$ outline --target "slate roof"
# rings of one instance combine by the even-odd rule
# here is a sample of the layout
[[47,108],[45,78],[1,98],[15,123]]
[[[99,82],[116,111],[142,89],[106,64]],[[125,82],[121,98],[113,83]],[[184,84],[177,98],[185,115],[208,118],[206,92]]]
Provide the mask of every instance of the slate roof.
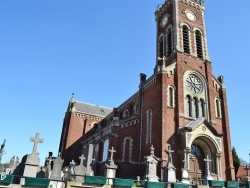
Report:
[[[246,166],[240,166],[238,169],[236,177],[248,176],[247,175]],[[250,170],[249,172],[250,169],[248,171],[250,175]],[[249,168],[249,167],[248,166],[248,168]]]
[[78,101],[75,101],[75,111],[80,112],[87,114],[96,115],[98,116],[105,117],[110,114],[113,110],[112,108],[104,107],[92,104],[82,102]]

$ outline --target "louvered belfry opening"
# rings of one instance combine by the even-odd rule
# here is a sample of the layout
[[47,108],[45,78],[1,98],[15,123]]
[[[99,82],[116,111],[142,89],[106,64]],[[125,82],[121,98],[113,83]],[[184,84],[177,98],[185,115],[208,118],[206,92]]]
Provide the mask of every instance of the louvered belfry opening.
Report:
[[196,41],[197,55],[198,58],[203,58],[203,51],[202,44],[201,35],[200,31],[196,31]]
[[184,53],[186,53],[190,54],[189,39],[189,31],[188,27],[184,25],[183,28],[183,43]]
[[167,52],[168,56],[170,56],[172,52],[172,34],[171,29],[168,29],[167,34]]
[[164,48],[163,50],[164,44],[163,37],[161,37],[159,41],[159,52],[158,56],[161,58],[163,58],[164,52]]

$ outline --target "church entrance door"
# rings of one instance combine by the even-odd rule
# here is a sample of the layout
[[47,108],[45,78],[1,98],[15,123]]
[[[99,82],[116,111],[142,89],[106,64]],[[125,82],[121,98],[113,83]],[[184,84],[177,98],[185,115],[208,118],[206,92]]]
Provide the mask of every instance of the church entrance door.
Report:
[[189,165],[191,181],[192,183],[200,185],[201,183],[202,185],[202,178],[205,173],[205,165],[204,161],[205,157],[203,150],[199,145],[193,144],[191,147],[191,153],[189,159]]

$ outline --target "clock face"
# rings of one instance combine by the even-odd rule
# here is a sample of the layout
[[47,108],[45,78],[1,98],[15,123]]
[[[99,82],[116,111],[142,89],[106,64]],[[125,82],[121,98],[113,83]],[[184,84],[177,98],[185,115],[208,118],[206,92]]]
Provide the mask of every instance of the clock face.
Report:
[[162,20],[162,21],[161,25],[164,26],[167,24],[168,18],[166,15]]
[[187,90],[188,90],[193,93],[201,93],[202,91],[202,84],[200,80],[197,76],[193,75],[188,75],[186,79],[186,86]]
[[190,11],[187,11],[186,14],[186,16],[189,20],[194,21],[196,20],[196,17],[194,13]]

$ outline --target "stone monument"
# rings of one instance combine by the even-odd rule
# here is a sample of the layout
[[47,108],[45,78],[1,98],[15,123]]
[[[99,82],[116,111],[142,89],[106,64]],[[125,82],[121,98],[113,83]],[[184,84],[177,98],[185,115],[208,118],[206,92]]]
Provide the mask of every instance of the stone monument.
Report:
[[206,164],[206,173],[204,177],[205,181],[204,179],[204,184],[207,185],[208,184],[208,180],[213,180],[212,176],[211,175],[209,167],[211,165],[209,163],[213,160],[210,160],[208,154],[207,156],[204,160]]
[[74,169],[76,164],[74,160],[73,159],[70,163],[69,168],[70,166],[70,172],[73,176],[75,174]]
[[162,161],[154,155],[154,149],[153,144],[150,148],[151,152],[150,151],[150,156],[147,156],[145,157],[147,165],[146,176],[146,180],[148,181],[155,182],[159,182],[159,177],[157,175],[157,165],[159,161]]
[[58,181],[62,180],[63,175],[62,168],[64,160],[61,159],[61,153],[59,153],[57,158],[53,159],[53,168],[51,172],[51,174],[49,178],[52,180],[60,180]]
[[165,182],[174,183],[176,182],[176,169],[173,164],[172,157],[172,153],[175,151],[171,150],[171,149],[170,145],[168,148],[169,149],[164,151],[168,154],[168,160],[167,164],[164,168],[164,180]]
[[184,164],[182,170],[181,168],[182,178],[181,183],[188,184],[190,184],[190,172],[187,166],[187,161],[188,163],[187,157],[188,159],[188,154],[190,150],[185,149],[184,152],[184,158],[183,162]]
[[8,167],[9,170],[9,173],[12,174],[20,163],[19,160],[18,156],[13,156],[10,161],[9,165],[9,169]]
[[6,141],[5,139],[2,145],[1,144],[0,153],[0,173],[4,172],[5,169],[4,164],[1,163],[2,157],[3,154]]
[[93,144],[89,144],[88,147],[88,152],[87,159],[86,163],[87,169],[86,175],[93,176],[94,174],[93,169],[92,171],[93,159],[93,152],[94,148]]
[[33,150],[31,154],[27,155],[27,159],[26,159],[24,171],[23,176],[34,177],[36,177],[36,173],[37,174],[40,161],[38,155],[37,149],[38,145],[38,143],[43,143],[44,140],[39,138],[40,134],[38,133],[36,133],[36,137],[34,138],[32,138],[31,136],[30,141],[34,142]]
[[112,154],[110,154],[110,158],[107,161],[105,165],[105,172],[107,179],[107,185],[113,185],[115,177],[116,177],[116,170],[118,167],[118,166],[114,164],[113,155],[116,152],[112,146],[111,150],[108,151]]
[[78,182],[84,182],[84,177],[87,171],[87,168],[83,166],[83,161],[86,159],[83,154],[79,157],[80,161],[80,164],[74,168],[75,176],[75,181]]

